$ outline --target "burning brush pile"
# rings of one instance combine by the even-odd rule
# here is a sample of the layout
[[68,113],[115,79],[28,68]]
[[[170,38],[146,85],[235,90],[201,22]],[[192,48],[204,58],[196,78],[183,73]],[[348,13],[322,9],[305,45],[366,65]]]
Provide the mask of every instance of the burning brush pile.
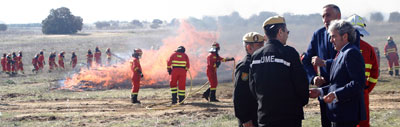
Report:
[[[162,46],[157,50],[149,50],[143,49],[143,54],[140,60],[144,76],[144,77],[141,81],[141,85],[168,84],[169,80],[169,76],[167,72],[167,65],[166,61],[178,46],[183,46],[187,49],[186,53],[189,57],[191,66],[189,70],[193,78],[197,76],[201,72],[205,72],[206,64],[206,60],[211,44],[218,39],[219,34],[217,32],[197,31],[192,25],[182,20],[176,36],[172,37],[168,37],[162,40]],[[103,66],[93,67],[90,69],[82,68],[79,73],[76,73],[68,77],[64,80],[60,82],[60,89],[65,89],[81,91],[82,90],[93,90],[131,87],[131,77],[132,73],[130,67],[129,59],[124,62],[115,64],[111,66]]]

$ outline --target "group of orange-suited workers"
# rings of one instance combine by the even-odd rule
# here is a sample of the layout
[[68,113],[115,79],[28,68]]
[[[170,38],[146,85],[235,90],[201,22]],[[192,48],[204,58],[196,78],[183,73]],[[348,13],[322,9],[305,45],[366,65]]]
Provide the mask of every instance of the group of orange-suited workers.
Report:
[[[185,91],[187,71],[188,71],[190,67],[190,63],[188,55],[185,52],[186,50],[184,46],[179,46],[172,54],[167,61],[167,71],[170,76],[171,103],[172,104],[183,103],[185,96]],[[235,59],[232,57],[223,58],[218,55],[218,52],[220,49],[219,43],[213,42],[211,50],[210,48],[210,53],[207,58],[207,75],[210,85],[210,87],[204,92],[203,96],[207,101],[214,102],[220,102],[216,98],[216,89],[218,84],[217,75],[216,71],[219,66],[221,62],[232,61]],[[133,59],[130,61],[131,65],[131,69],[133,74],[132,77],[132,81],[131,102],[134,103],[139,103],[141,102],[137,99],[140,85],[140,79],[143,78],[142,68],[141,68],[139,59],[140,59],[143,53],[141,49],[135,49],[132,55]]]

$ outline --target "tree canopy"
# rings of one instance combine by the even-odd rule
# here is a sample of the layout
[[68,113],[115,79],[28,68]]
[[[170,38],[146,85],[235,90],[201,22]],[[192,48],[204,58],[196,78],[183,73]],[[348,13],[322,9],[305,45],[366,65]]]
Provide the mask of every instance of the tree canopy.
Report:
[[42,21],[42,32],[45,34],[72,34],[76,33],[82,29],[83,24],[83,20],[81,17],[72,15],[69,9],[65,7],[62,7],[57,9],[52,9],[51,8],[50,13],[47,18]]

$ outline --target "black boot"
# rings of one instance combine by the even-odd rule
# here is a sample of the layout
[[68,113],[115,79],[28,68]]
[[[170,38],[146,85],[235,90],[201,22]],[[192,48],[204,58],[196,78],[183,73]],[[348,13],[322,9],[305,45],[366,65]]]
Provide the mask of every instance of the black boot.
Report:
[[131,96],[131,103],[135,103],[140,104],[140,101],[137,100],[137,96],[139,95],[135,94],[135,96],[133,93]]
[[210,92],[210,88],[209,88],[203,93],[202,98],[205,98],[208,102],[209,100]]
[[179,103],[183,104],[183,100],[185,99],[185,96],[180,95],[178,96],[179,98]]
[[393,76],[393,70],[389,70],[389,75],[392,76]]
[[399,76],[399,70],[395,70],[395,76]]
[[216,90],[210,90],[210,102],[218,102],[220,101],[216,99]]
[[177,93],[173,93],[171,94],[172,96],[172,104],[176,104],[177,102]]

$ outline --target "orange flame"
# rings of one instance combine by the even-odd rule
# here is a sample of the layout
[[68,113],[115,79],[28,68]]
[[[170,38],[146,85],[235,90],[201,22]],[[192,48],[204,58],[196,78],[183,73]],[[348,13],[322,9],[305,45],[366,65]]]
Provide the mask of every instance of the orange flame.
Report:
[[[176,50],[178,46],[184,46],[186,49],[186,53],[189,57],[191,66],[190,71],[193,78],[197,76],[199,72],[205,72],[205,68],[207,64],[206,59],[207,55],[212,43],[218,39],[219,33],[215,32],[203,31],[198,31],[191,25],[185,21],[181,19],[180,25],[177,36],[173,37],[168,37],[162,40],[163,43],[161,47],[157,50],[152,49],[148,50],[143,50],[143,55],[140,61],[144,77],[141,81],[141,85],[151,85],[160,82],[164,82],[169,81],[169,76],[167,72],[167,61],[171,54]],[[61,89],[72,89],[91,88],[95,85],[102,85],[99,87],[104,88],[113,87],[114,85],[125,82],[130,80],[132,73],[130,69],[130,65],[129,61],[122,63],[116,64],[110,67],[94,67],[94,69],[83,69],[78,73],[66,79],[63,83],[64,85]],[[90,83],[92,85],[81,85],[86,82]]]

